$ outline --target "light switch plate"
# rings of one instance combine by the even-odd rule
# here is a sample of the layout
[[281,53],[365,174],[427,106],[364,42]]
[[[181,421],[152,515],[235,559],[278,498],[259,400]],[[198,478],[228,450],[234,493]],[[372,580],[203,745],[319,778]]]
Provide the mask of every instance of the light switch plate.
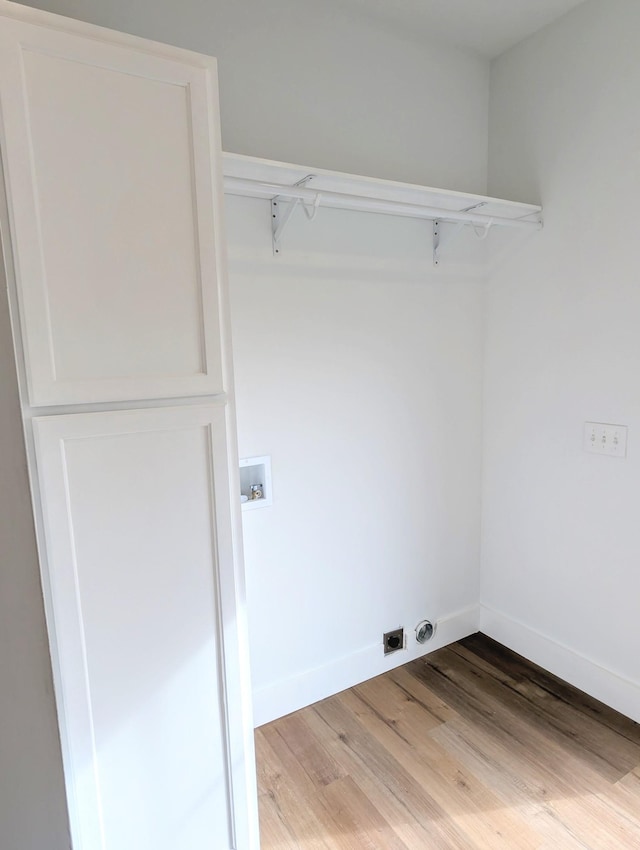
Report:
[[587,452],[615,457],[625,458],[627,453],[627,426],[604,423],[585,422],[584,431],[584,448]]

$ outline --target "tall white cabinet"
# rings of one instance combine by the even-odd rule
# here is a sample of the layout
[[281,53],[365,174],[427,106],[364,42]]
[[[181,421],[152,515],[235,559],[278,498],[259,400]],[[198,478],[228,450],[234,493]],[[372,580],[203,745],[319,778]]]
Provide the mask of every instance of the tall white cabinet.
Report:
[[258,843],[242,569],[222,210],[219,127],[215,60],[43,13],[0,0],[0,141],[4,179],[2,231],[55,682],[73,847],[81,850],[256,850]]

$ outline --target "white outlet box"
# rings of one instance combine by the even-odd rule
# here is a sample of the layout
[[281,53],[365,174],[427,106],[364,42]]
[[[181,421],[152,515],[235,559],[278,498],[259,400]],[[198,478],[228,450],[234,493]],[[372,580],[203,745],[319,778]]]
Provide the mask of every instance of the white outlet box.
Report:
[[616,457],[625,458],[627,451],[627,427],[622,425],[589,422],[585,422],[584,431],[584,448],[586,452]]
[[[271,461],[270,456],[241,458],[239,462],[240,470],[240,485],[242,505],[242,511],[270,506],[272,502]],[[257,493],[261,494],[255,499]]]

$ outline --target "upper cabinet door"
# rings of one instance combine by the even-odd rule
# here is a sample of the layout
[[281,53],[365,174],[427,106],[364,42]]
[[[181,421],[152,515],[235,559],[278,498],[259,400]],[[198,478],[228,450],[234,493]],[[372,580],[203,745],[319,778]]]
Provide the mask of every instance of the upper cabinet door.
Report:
[[0,141],[8,206],[10,241],[26,364],[29,401],[34,406],[215,394],[224,392],[224,249],[221,223],[222,195],[216,65],[210,58],[72,22],[0,1],[0,101],[2,124]]

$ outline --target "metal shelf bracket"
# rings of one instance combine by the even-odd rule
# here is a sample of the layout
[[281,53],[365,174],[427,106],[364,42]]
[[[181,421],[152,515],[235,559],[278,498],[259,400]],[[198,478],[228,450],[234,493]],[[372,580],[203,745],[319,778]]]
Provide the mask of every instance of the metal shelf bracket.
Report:
[[[443,222],[438,219],[434,219],[433,224],[433,264],[436,268],[440,263],[440,257],[442,249],[447,245],[454,242],[467,224],[467,222],[461,221],[455,222],[453,228],[447,233],[446,238],[443,229]],[[479,233],[476,225],[472,225],[477,236],[481,239],[486,238],[493,223],[492,218],[487,223],[481,225],[482,231],[483,232]],[[462,213],[468,213],[487,205],[487,201],[483,201],[459,211]]]
[[[317,194],[310,213],[300,198],[286,199],[279,196],[272,198],[271,203],[272,244],[274,256],[279,256],[282,250],[281,241],[284,232],[297,206],[302,203],[303,208],[308,219],[311,220],[315,217],[320,200],[320,194]],[[310,174],[293,184],[296,187],[304,187],[316,175]]]
[[434,220],[432,224],[433,230],[433,263],[434,267],[438,267],[440,260],[440,254],[439,256],[441,238],[440,233],[441,224],[439,220]]

